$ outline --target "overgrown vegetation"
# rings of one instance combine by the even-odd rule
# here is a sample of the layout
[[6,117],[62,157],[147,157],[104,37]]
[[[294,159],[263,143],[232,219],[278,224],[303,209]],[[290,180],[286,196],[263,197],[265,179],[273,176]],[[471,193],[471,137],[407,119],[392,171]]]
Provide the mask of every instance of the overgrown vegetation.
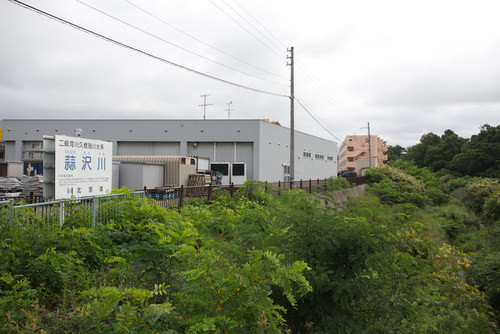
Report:
[[[499,261],[498,182],[493,179],[458,179],[441,177],[407,162],[397,162],[392,166],[371,170],[368,176],[370,183],[367,195],[340,204],[333,202],[333,192],[319,196],[300,191],[282,191],[278,197],[264,184],[248,181],[233,198],[226,193],[218,193],[210,203],[192,202],[180,211],[163,209],[143,199],[130,199],[112,222],[90,229],[75,221],[61,229],[37,231],[8,228],[4,222],[0,230],[0,331],[11,333],[366,333],[495,333],[499,298]],[[333,191],[350,187],[343,177],[329,181],[327,187]]]
[[[496,178],[500,177],[500,130],[500,125],[494,126],[486,124],[481,127],[480,132],[469,139],[460,137],[451,130],[446,130],[441,136],[431,133],[424,134],[421,138],[419,143],[407,149],[407,154],[402,158],[413,162],[420,168],[426,167],[435,172],[439,172],[456,176],[469,176],[492,177]],[[401,147],[397,145],[389,150],[389,158],[395,159],[395,154],[402,153]]]

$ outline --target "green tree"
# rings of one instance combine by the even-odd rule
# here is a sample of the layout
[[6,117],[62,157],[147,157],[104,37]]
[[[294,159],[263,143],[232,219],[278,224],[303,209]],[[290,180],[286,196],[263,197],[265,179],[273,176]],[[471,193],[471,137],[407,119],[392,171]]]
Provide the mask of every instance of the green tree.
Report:
[[426,166],[426,159],[427,153],[430,148],[439,144],[441,140],[439,136],[431,132],[430,133],[424,134],[421,138],[419,143],[415,145],[408,148],[408,152],[405,158],[411,160],[415,161],[416,165],[421,168]]
[[389,145],[388,148],[387,152],[385,154],[387,155],[388,161],[392,161],[396,160],[402,156],[407,151],[402,146],[398,145],[393,146]]
[[428,147],[424,160],[425,166],[429,167],[432,171],[436,172],[442,169],[447,168],[449,163],[453,158],[453,157],[461,152],[463,146],[467,141],[467,139],[461,138],[451,130],[446,130],[440,139],[440,142],[433,146]]
[[500,125],[495,127],[486,124],[481,127],[481,132],[477,135],[473,135],[468,143],[465,144],[461,152],[461,153],[455,155],[449,165],[450,169],[457,172],[462,175],[479,176],[500,177]]

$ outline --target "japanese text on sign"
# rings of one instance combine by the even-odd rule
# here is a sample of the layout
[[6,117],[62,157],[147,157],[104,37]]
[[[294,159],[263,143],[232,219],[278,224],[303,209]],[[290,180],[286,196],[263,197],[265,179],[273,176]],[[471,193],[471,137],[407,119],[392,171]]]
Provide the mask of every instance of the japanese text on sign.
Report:
[[55,169],[56,195],[56,199],[91,196],[103,194],[111,190],[112,168],[112,143],[103,141],[62,136],[55,136],[56,147],[55,158],[56,164]]

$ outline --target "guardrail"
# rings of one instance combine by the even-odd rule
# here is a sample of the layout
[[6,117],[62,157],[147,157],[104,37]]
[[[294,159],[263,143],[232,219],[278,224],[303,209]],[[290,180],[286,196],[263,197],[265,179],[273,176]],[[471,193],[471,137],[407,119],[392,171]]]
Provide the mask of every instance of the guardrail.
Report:
[[[224,190],[228,192],[231,197],[242,185],[232,185],[213,185],[197,186],[161,187],[150,189],[144,188],[145,197],[152,199],[158,205],[169,208],[181,208],[186,201],[195,200],[205,200],[210,201],[213,193]],[[275,182],[263,182],[273,188],[272,195],[280,195],[284,190],[295,189],[300,189],[310,193],[317,192],[327,192],[329,182],[332,182],[332,179],[311,179],[307,180],[299,180],[292,183],[279,181]],[[366,183],[366,177],[358,177],[354,178],[345,178],[350,182],[357,185]]]
[[[6,224],[11,227],[22,228],[30,228],[35,231],[39,231],[49,229],[62,228],[65,223],[74,219],[78,221],[79,226],[86,225],[89,227],[95,227],[97,223],[105,223],[118,216],[122,207],[128,199],[128,194],[112,194],[108,195],[98,196],[86,198],[46,202],[40,203],[15,205],[14,200],[0,201],[0,218],[3,224]],[[144,192],[141,191],[130,194],[136,198],[144,198]]]
[[[10,227],[27,228],[37,231],[48,229],[62,228],[68,222],[76,221],[79,226],[95,227],[99,223],[103,224],[118,217],[121,210],[128,200],[128,194],[110,194],[96,197],[16,205],[13,199],[0,201],[0,222]],[[226,191],[232,196],[241,186],[232,184],[227,186],[215,185],[206,186],[170,187],[164,187],[134,192],[130,194],[136,198],[149,198],[157,205],[168,208],[181,208],[187,201],[196,200],[205,200],[210,201],[213,194],[220,191]],[[278,196],[285,190],[291,189],[301,189],[310,193],[315,192],[325,192],[329,190],[328,183],[331,179],[317,180],[300,180],[293,183],[280,181],[273,183],[264,182],[272,188],[272,194]],[[356,180],[348,179],[353,183],[364,182],[364,180]]]

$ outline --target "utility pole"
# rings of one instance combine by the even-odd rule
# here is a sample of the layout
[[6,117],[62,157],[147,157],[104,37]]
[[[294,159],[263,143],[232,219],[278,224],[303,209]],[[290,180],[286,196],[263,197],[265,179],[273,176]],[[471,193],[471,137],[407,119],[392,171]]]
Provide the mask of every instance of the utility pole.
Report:
[[230,119],[231,113],[231,105],[233,102],[231,101],[225,104],[229,105],[228,106],[228,109],[226,110],[228,113],[228,119]]
[[368,140],[369,154],[369,168],[372,168],[371,153],[371,145],[370,128],[370,124],[371,123],[367,122],[368,135],[367,142]]
[[213,95],[211,94],[204,94],[199,97],[203,97],[204,101],[203,103],[204,104],[198,105],[203,107],[203,118],[205,121],[206,117],[206,107],[211,105],[213,104],[207,104],[206,101],[207,96]]
[[290,188],[293,188],[294,182],[295,161],[294,144],[294,47],[291,47],[287,52],[290,52],[290,56],[287,56],[287,59],[290,59],[290,63],[288,64],[291,68],[291,72],[290,79],[291,83],[290,90],[291,88],[290,97]]

